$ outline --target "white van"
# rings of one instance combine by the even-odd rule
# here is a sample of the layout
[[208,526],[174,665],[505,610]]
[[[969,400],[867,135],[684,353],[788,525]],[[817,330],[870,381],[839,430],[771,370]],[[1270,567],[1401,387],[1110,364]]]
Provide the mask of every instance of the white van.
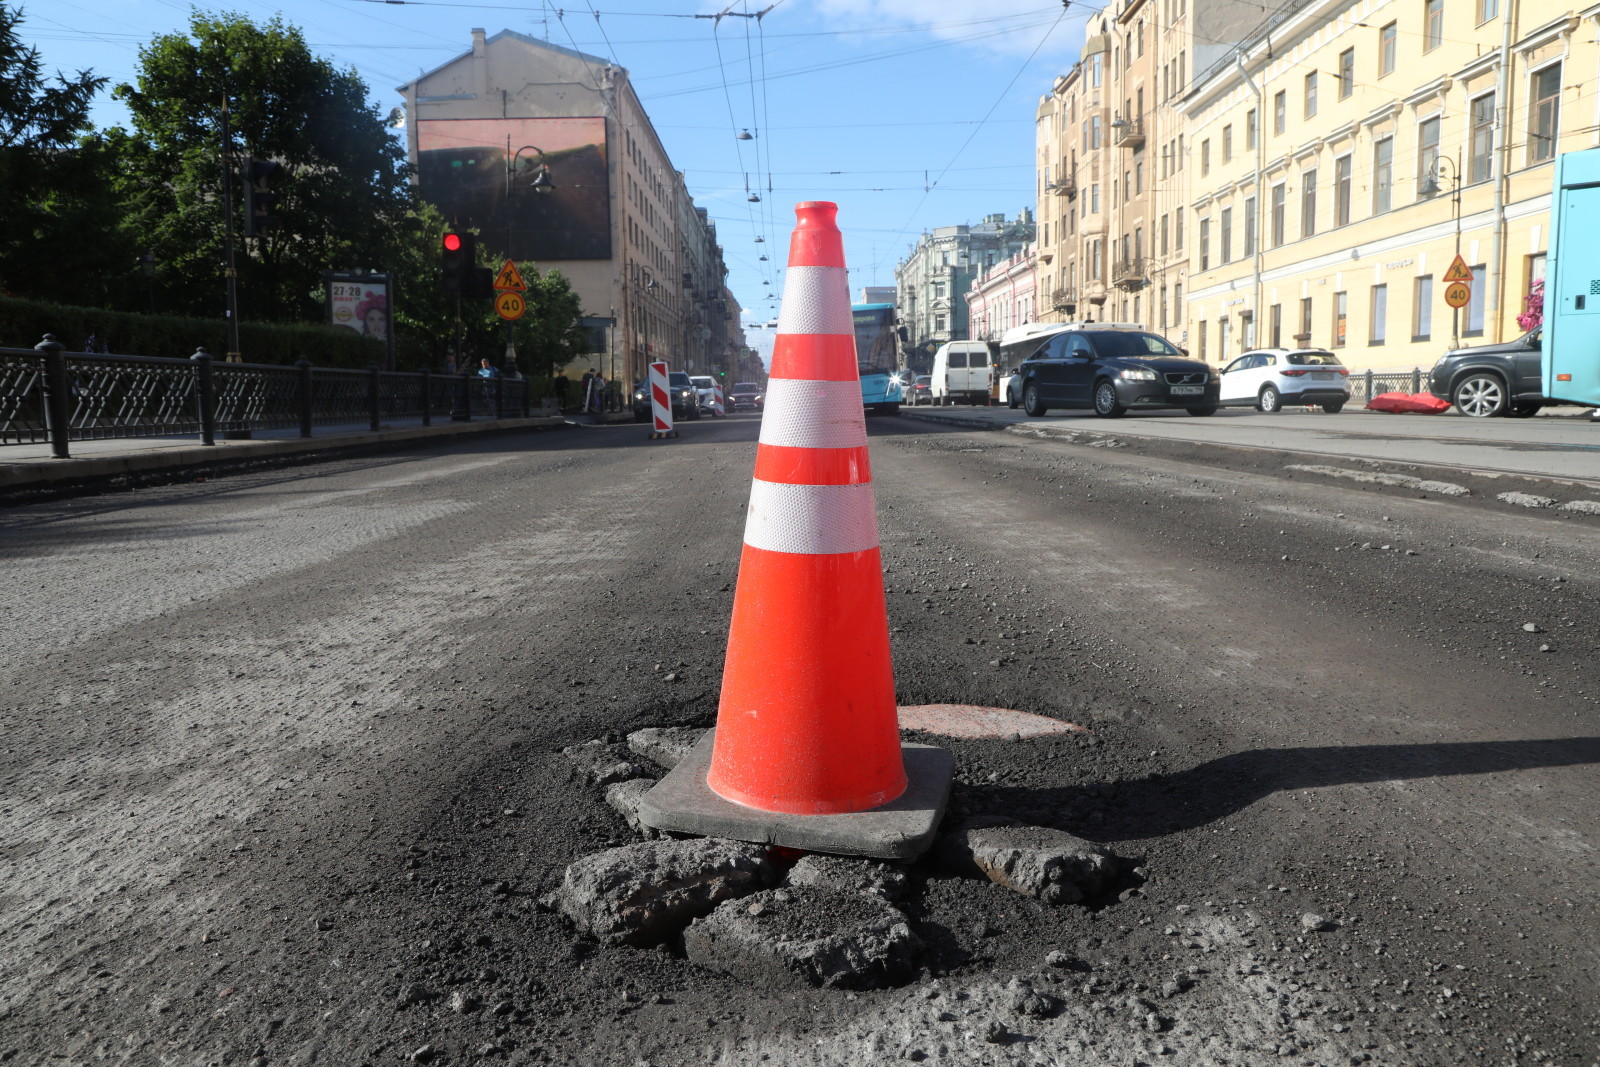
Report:
[[952,341],[941,345],[935,353],[931,377],[930,395],[934,404],[948,405],[960,401],[971,404],[989,405],[993,372],[989,347],[983,341]]

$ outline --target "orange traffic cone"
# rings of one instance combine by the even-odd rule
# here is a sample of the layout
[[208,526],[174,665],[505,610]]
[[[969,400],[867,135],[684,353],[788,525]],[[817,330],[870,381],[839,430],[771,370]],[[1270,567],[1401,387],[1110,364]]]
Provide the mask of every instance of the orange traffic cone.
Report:
[[835,224],[835,204],[800,203],[767,389],[721,694],[716,742],[707,783],[719,795],[762,810],[811,815],[865,810],[899,797],[906,785],[899,738],[873,489],[841,234]]
[[953,760],[943,749],[900,744],[881,563],[862,399],[842,243],[832,202],[799,203],[758,447],[716,730],[642,800],[639,818],[649,826],[832,851],[910,859],[929,845],[945,802]]

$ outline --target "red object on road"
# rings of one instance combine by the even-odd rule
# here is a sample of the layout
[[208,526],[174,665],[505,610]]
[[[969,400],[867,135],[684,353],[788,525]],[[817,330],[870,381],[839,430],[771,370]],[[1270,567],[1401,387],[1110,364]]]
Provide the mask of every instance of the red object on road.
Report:
[[1366,409],[1386,413],[1402,413],[1439,414],[1449,410],[1452,404],[1427,393],[1408,394],[1399,392],[1390,392],[1377,395],[1365,404]]
[[880,549],[842,240],[832,202],[798,203],[746,524],[712,758],[705,782],[716,795],[762,811],[798,815],[830,815],[865,811],[901,797],[908,782],[898,730]]
[[677,436],[674,428],[672,407],[668,381],[668,365],[664,362],[656,361],[648,364],[648,384],[651,396],[653,419],[652,439],[658,439]]

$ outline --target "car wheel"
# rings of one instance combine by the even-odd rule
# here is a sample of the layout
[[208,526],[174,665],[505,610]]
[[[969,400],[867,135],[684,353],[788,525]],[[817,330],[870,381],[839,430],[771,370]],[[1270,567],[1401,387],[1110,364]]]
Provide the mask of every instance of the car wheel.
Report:
[[1281,396],[1273,385],[1265,385],[1259,393],[1257,406],[1258,410],[1264,413],[1275,413],[1282,409]]
[[1321,406],[1326,414],[1337,414],[1344,408],[1345,401],[1334,401],[1325,403]]
[[1007,406],[1011,409],[1017,409],[1020,405],[1020,400],[1014,391],[1008,388],[1007,393]]
[[1188,413],[1193,416],[1205,417],[1213,415],[1217,410],[1217,405],[1204,405],[1187,408]]
[[1532,417],[1537,414],[1543,405],[1536,403],[1524,403],[1513,405],[1507,413],[1509,417],[1522,418]]
[[1040,400],[1036,383],[1028,381],[1023,388],[1022,406],[1026,414],[1031,417],[1037,417],[1045,415],[1048,410]]
[[1453,395],[1454,403],[1461,413],[1470,417],[1495,417],[1505,414],[1508,406],[1505,385],[1498,376],[1488,373],[1475,373],[1467,376],[1456,385]]
[[1097,416],[1104,418],[1116,418],[1121,416],[1126,412],[1126,408],[1119,402],[1114,384],[1108,379],[1102,379],[1094,386],[1094,409]]

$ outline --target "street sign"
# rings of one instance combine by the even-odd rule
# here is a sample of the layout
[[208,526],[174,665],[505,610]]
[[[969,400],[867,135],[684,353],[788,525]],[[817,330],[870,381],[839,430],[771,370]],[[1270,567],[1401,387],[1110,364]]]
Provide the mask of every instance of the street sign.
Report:
[[522,292],[526,291],[527,287],[513,260],[508,258],[504,262],[493,283],[493,288],[497,290]]
[[1462,256],[1458,254],[1444,275],[1443,280],[1448,283],[1453,282],[1464,282],[1469,283],[1474,280],[1473,275]]
[[1471,302],[1471,286],[1467,282],[1455,281],[1446,286],[1444,297],[1445,301],[1451,308],[1460,309]]
[[526,309],[526,303],[520,292],[505,290],[498,293],[495,302],[495,310],[502,319],[512,321],[519,319],[524,313]]

